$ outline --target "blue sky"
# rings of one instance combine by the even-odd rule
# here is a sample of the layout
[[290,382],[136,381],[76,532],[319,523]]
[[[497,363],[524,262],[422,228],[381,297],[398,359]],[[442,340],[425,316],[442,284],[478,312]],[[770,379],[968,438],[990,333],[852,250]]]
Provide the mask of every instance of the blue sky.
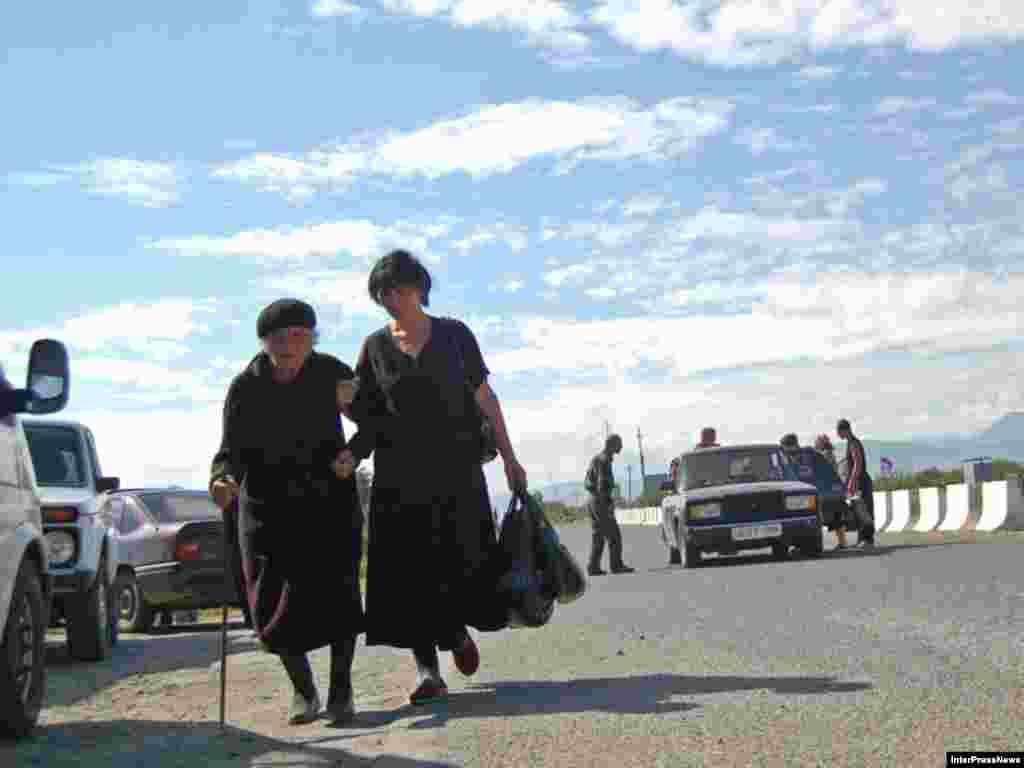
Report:
[[[75,389],[66,415],[93,424],[107,470],[132,483],[202,485],[219,433],[219,408],[230,377],[256,352],[255,320],[261,306],[284,294],[307,298],[320,312],[324,350],[354,362],[363,337],[386,319],[365,297],[366,270],[387,249],[405,246],[424,258],[437,280],[431,310],[465,319],[478,335],[532,484],[580,479],[607,421],[628,438],[619,470],[636,461],[636,430],[643,430],[648,471],[657,471],[706,424],[717,425],[724,440],[775,440],[789,430],[808,440],[846,415],[864,437],[887,439],[976,431],[1022,403],[1024,94],[1014,73],[1024,71],[1024,6],[1016,2],[947,0],[943,16],[924,0],[693,0],[608,0],[576,4],[551,0],[319,0],[315,2],[217,2],[109,9],[15,6],[0,29],[6,141],[0,144],[4,311],[0,320],[0,355],[12,378],[20,378],[31,339],[54,335],[70,345]],[[499,462],[488,469],[494,492],[503,489]]]

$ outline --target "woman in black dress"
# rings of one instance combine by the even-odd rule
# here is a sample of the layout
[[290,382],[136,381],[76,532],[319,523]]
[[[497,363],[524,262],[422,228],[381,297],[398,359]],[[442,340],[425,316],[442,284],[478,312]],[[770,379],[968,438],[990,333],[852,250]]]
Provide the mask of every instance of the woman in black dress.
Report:
[[337,459],[346,442],[339,416],[343,383],[353,378],[353,369],[332,356],[314,351],[316,318],[312,306],[286,298],[267,307],[258,318],[257,329],[264,348],[231,383],[224,405],[222,443],[212,462],[210,492],[222,510],[237,505],[246,593],[256,630],[272,652],[279,654],[295,689],[289,717],[292,724],[309,722],[320,715],[320,701],[306,651],[331,645],[331,671],[327,713],[338,724],[355,716],[351,672],[357,635],[363,630],[359,577],[363,518],[353,476]]
[[476,673],[480,654],[466,627],[494,632],[507,626],[507,608],[495,595],[500,566],[493,513],[480,458],[479,417],[472,409],[472,397],[495,424],[498,447],[510,489],[526,491],[527,477],[512,448],[498,399],[487,382],[488,371],[473,333],[459,320],[426,315],[431,283],[429,272],[407,251],[394,251],[377,262],[369,277],[369,295],[391,315],[390,324],[366,338],[356,368],[359,387],[349,413],[360,429],[349,445],[351,452],[339,455],[352,467],[373,452],[374,470],[370,509],[366,610],[367,644],[412,649],[417,665],[418,683],[410,698],[415,705],[447,694],[447,686],[440,673],[437,651],[452,651],[457,668],[466,676]]

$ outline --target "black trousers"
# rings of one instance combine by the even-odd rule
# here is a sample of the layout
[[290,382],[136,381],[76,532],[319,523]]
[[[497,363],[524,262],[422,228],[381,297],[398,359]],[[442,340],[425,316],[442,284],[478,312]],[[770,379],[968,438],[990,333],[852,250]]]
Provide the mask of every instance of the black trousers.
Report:
[[224,543],[227,566],[230,571],[231,579],[240,603],[246,627],[250,629],[254,627],[246,594],[239,533],[237,504],[231,504],[223,511],[224,531]]
[[[344,706],[352,692],[351,671],[353,662],[357,636],[353,634],[331,644],[331,658],[329,691],[326,705],[328,709]],[[308,699],[312,699],[316,691],[314,676],[307,654],[281,654],[281,661],[296,691]]]
[[858,535],[859,539],[866,541],[873,541],[875,537],[875,523],[873,489],[873,480],[866,471],[862,476],[859,489],[862,496],[867,514],[867,520],[857,520],[860,525]]
[[608,541],[610,565],[612,569],[618,568],[624,565],[622,557],[622,536],[620,527],[614,513],[614,503],[592,497],[588,506],[590,514],[592,529],[592,541],[589,562],[589,570],[599,570],[606,540]]

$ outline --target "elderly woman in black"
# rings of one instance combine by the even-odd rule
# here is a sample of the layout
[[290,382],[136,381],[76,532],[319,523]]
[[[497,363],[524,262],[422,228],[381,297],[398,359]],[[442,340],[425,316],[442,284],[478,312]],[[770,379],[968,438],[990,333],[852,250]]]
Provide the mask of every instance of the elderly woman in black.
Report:
[[374,476],[371,494],[366,609],[367,644],[412,649],[417,666],[417,686],[409,698],[414,705],[447,695],[447,686],[440,673],[437,650],[452,651],[457,669],[469,677],[479,666],[479,652],[466,627],[494,632],[507,626],[507,608],[495,595],[499,564],[494,519],[480,456],[479,423],[471,397],[492,419],[510,490],[526,490],[527,477],[512,448],[498,399],[486,380],[489,373],[473,333],[462,321],[426,315],[432,281],[427,270],[406,250],[389,253],[374,266],[367,283],[371,298],[386,309],[392,321],[365,340],[356,368],[359,385],[350,413],[360,429],[342,458],[350,468],[374,452]]
[[285,298],[268,306],[259,316],[256,330],[265,347],[231,383],[225,400],[222,443],[212,463],[210,493],[225,511],[236,499],[248,598],[256,631],[272,652],[278,653],[295,689],[289,716],[291,724],[310,722],[320,716],[320,700],[306,652],[330,644],[331,666],[327,713],[337,723],[349,722],[355,714],[350,674],[357,635],[363,630],[359,576],[363,518],[352,473],[337,460],[346,443],[339,415],[343,392],[354,375],[351,368],[332,356],[314,351],[316,318],[313,308],[302,302]]

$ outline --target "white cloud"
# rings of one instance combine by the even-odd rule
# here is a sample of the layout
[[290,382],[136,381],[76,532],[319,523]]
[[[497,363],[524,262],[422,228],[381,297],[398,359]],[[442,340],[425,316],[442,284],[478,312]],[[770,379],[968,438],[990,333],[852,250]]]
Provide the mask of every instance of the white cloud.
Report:
[[372,174],[408,177],[420,175],[432,180],[459,172],[478,178],[509,173],[540,157],[556,160],[564,173],[585,161],[638,161],[657,162],[691,153],[700,141],[727,128],[733,107],[726,101],[674,98],[656,103],[646,110],[628,99],[605,99],[574,102],[537,100],[486,106],[460,117],[448,119],[409,133],[393,133],[370,142],[317,149],[300,158],[261,152],[216,170],[213,175],[256,184],[265,189],[281,193],[350,184],[356,177]]
[[[1024,276],[1017,275],[1000,282],[991,275],[959,269],[940,272],[871,274],[844,271],[816,275],[811,279],[782,275],[747,285],[740,283],[713,291],[672,292],[673,302],[710,303],[736,297],[753,300],[748,310],[740,314],[665,318],[646,316],[587,322],[535,317],[520,322],[521,345],[489,354],[494,368],[507,373],[546,370],[575,376],[582,372],[603,372],[612,379],[643,364],[667,366],[678,378],[713,370],[778,363],[805,356],[825,363],[856,358],[877,351],[910,347],[939,351],[984,349],[1019,338],[1024,319],[1019,304]],[[553,285],[561,285],[568,277],[580,274],[587,265],[580,265]],[[608,348],[617,350],[614,356],[607,355]]]
[[92,194],[119,199],[131,204],[149,208],[166,208],[179,203],[183,176],[174,164],[134,160],[129,158],[101,157],[82,164],[66,166],[54,165],[41,172],[11,174],[7,177],[9,183],[36,187],[51,186],[61,183],[76,182]]
[[367,220],[329,222],[274,230],[248,230],[224,237],[196,236],[188,238],[159,240],[145,244],[147,249],[171,251],[190,255],[235,258],[252,258],[273,263],[303,262],[319,257],[330,257],[349,254],[356,263],[370,264],[390,249],[402,247],[416,252],[427,260],[437,260],[431,249],[431,244],[449,233],[452,223],[444,220],[430,225],[415,225],[403,222],[392,226],[381,226]]
[[351,16],[359,14],[361,10],[358,6],[346,0],[317,0],[312,6],[310,11],[313,16],[317,18],[324,18],[344,16]]
[[473,251],[482,246],[500,243],[518,253],[523,251],[528,247],[529,241],[527,233],[523,228],[502,224],[493,224],[475,227],[469,235],[451,243],[449,247],[465,253]]
[[900,45],[915,51],[934,51],[979,43],[1019,39],[1024,32],[1024,7],[1011,0],[951,0],[943,5],[943,13],[936,13],[934,3],[923,0],[795,0],[764,2],[753,0],[691,0],[685,3],[672,0],[601,0],[591,14],[592,21],[606,28],[615,39],[640,51],[668,49],[686,57],[715,65],[734,67],[772,64],[804,54],[853,47]]
[[992,126],[992,132],[999,135],[1005,135],[1009,136],[1016,135],[1024,135],[1024,117],[1018,117],[1000,121]]
[[581,19],[558,0],[382,0],[382,6],[394,13],[425,17],[441,17],[455,27],[462,28],[480,27],[524,33],[529,41],[536,45],[562,50],[577,51],[586,49],[590,42],[587,36],[578,29]]
[[623,214],[628,217],[635,216],[650,216],[654,214],[668,206],[670,202],[665,196],[656,194],[635,195],[627,201],[623,207]]
[[762,243],[766,241],[783,241],[795,243],[812,243],[822,239],[843,234],[847,227],[844,222],[833,219],[801,219],[793,217],[769,218],[746,212],[728,212],[715,207],[706,207],[691,217],[680,221],[674,228],[673,237],[681,242],[702,238],[721,239]]
[[980,105],[1012,105],[1018,103],[1018,100],[1008,94],[1004,90],[998,89],[988,89],[977,92],[973,92],[966,97],[966,101],[971,104]]
[[876,108],[876,113],[882,115],[892,115],[910,111],[917,111],[934,106],[938,103],[933,99],[913,99],[901,97],[888,97],[879,102]]
[[217,315],[218,301],[207,299],[167,299],[148,304],[126,303],[100,308],[52,325],[21,331],[0,333],[0,349],[17,349],[27,351],[32,341],[38,338],[57,338],[67,345],[71,354],[123,351],[164,359],[183,356],[188,349],[182,343],[190,337],[210,334]]
[[[266,281],[266,286],[284,295],[297,297],[307,301],[325,313],[324,324],[327,324],[328,317],[343,320],[355,317],[376,317],[383,311],[369,297],[366,271],[351,270],[318,270],[272,277]],[[332,309],[337,309],[339,314],[332,313]]]
[[768,127],[756,129],[752,128],[745,131],[736,137],[735,143],[746,146],[754,156],[759,156],[768,150],[781,151],[787,151],[795,148],[794,144],[781,138],[775,129]]
[[838,70],[834,67],[822,66],[810,66],[800,69],[797,75],[800,79],[812,81],[819,81],[830,80],[834,78]]
[[547,285],[558,288],[568,285],[577,284],[594,273],[596,267],[590,263],[579,263],[551,270],[543,274],[542,278]]

